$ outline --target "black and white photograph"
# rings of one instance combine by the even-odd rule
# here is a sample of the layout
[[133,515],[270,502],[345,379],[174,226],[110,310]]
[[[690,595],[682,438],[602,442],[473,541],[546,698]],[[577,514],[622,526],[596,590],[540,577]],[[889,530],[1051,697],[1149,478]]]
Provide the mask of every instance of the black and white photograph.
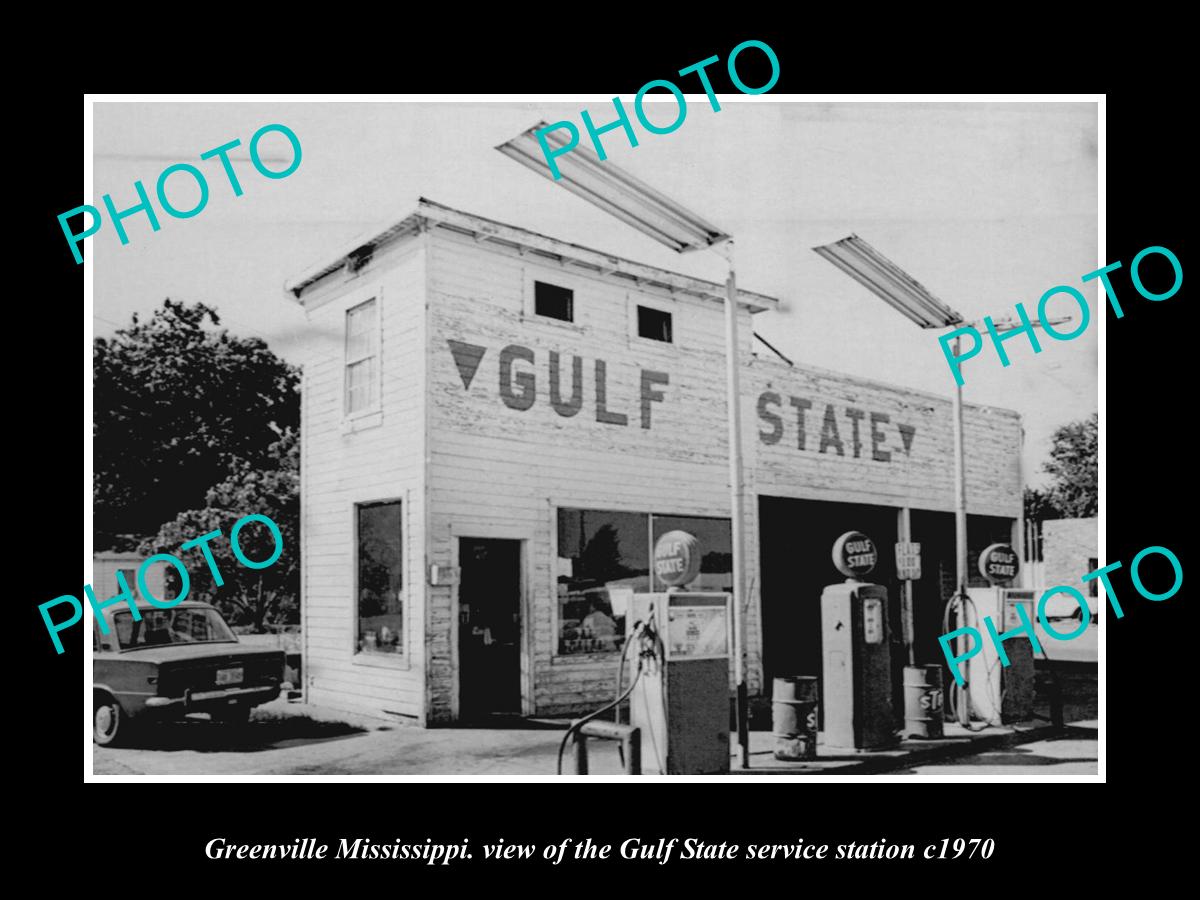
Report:
[[[44,610],[49,641],[93,643],[85,667],[92,694],[89,780],[285,776],[444,776],[482,779],[645,776],[980,780],[1003,774],[1097,781],[1101,607],[1098,488],[1099,328],[1108,300],[1097,272],[1101,136],[1096,98],[814,100],[762,92],[707,94],[680,78],[682,95],[663,88],[615,101],[292,99],[100,99],[92,105],[91,208],[62,220],[66,254],[82,252],[92,273],[92,574],[81,624],[66,627],[70,603]],[[1168,290],[1172,261],[1161,253],[1140,263],[1147,290]]]

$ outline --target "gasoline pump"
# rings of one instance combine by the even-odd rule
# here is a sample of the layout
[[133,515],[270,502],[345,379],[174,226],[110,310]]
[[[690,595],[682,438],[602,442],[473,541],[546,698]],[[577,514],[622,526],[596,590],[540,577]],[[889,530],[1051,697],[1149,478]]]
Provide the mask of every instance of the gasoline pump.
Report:
[[666,592],[634,594],[628,621],[648,623],[660,637],[661,657],[645,668],[630,704],[630,723],[642,729],[644,771],[653,774],[723,774],[729,772],[731,594],[685,590],[698,577],[702,550],[695,536],[683,531],[671,531],[661,536],[654,548],[655,577],[669,588]]
[[642,766],[644,774],[728,774],[730,765],[730,705],[732,597],[729,593],[685,590],[699,576],[701,549],[696,537],[684,531],[671,531],[659,537],[654,550],[654,573],[668,591],[632,594],[626,614],[626,636],[618,669],[616,700],[573,723],[560,745],[559,768],[568,739],[585,724],[615,707],[619,723],[622,702],[629,700],[629,724],[639,729]]
[[847,577],[846,582],[827,586],[822,593],[821,608],[823,664],[823,701],[824,717],[823,742],[826,746],[864,750],[892,747],[899,742],[893,715],[892,692],[892,656],[889,635],[889,599],[886,587],[861,581],[876,565],[878,554],[873,541],[862,532],[850,531],[839,537],[833,547],[833,561],[836,568]]
[[[981,652],[968,660],[967,677],[970,706],[976,717],[992,725],[1029,720],[1033,714],[1034,688],[1034,666],[1032,645],[1025,635],[1014,635],[1003,643],[1010,665],[1002,666],[994,644],[989,640],[983,641]],[[981,553],[978,562],[979,571],[990,584],[988,588],[969,588],[968,594],[977,614],[976,628],[989,615],[1006,633],[1023,625],[1017,606],[1024,606],[1026,622],[1035,622],[1034,591],[1006,588],[1018,575],[1020,569],[1019,556],[1009,544],[997,543],[989,546]]]

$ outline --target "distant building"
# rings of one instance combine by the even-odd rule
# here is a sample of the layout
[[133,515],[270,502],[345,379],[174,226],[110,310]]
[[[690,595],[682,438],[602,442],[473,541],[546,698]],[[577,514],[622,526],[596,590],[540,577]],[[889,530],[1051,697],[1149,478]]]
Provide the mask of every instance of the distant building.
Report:
[[[702,583],[709,589],[732,588],[723,285],[638,263],[422,200],[411,214],[325,258],[286,286],[309,318],[302,386],[302,616],[306,700],[333,708],[409,716],[423,724],[457,721],[478,713],[569,714],[611,701],[629,596],[652,585],[650,546],[667,529],[690,530],[703,548]],[[820,674],[820,597],[823,586],[844,580],[830,561],[836,536],[855,528],[874,538],[881,559],[872,578],[899,594],[893,547],[905,509],[921,551],[923,577],[914,584],[918,662],[939,663],[943,605],[954,580],[954,480],[951,402],[944,397],[756,355],[751,316],[778,307],[777,299],[743,290],[739,298],[746,482],[746,647],[749,691],[769,695],[773,675]],[[1011,410],[966,406],[970,558],[994,541],[1019,543],[1021,418]],[[887,634],[900,635],[897,601]]]
[[[1095,613],[1100,587],[1099,578],[1085,583],[1081,582],[1082,576],[1099,568],[1098,535],[1098,519],[1092,518],[1046,520],[1042,522],[1043,572],[1044,589],[1060,585],[1076,587],[1089,599],[1089,608]],[[1048,615],[1071,614],[1078,605],[1068,596],[1058,595],[1047,602]]]
[[[93,573],[91,585],[98,601],[102,601],[117,595],[120,590],[116,575],[118,571],[122,572],[126,583],[134,594],[136,599],[141,598],[136,576],[139,568],[147,556],[134,552],[101,551],[93,553]],[[146,587],[158,599],[169,599],[165,581],[167,564],[159,563],[149,567],[145,574]]]

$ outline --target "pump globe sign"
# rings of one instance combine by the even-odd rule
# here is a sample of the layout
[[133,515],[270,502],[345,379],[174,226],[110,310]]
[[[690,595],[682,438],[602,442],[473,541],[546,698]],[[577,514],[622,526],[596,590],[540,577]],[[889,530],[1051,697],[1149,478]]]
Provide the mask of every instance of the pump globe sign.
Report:
[[850,531],[840,536],[833,545],[832,557],[834,566],[843,574],[850,578],[859,578],[868,574],[874,569],[878,559],[877,547],[868,536],[858,531]]
[[680,586],[688,584],[696,578],[699,573],[700,563],[700,550],[698,541],[692,534],[679,530],[664,533],[655,544],[654,555],[654,570],[657,577],[664,584],[670,586]]
[[1018,575],[1020,566],[1016,552],[1011,545],[1004,543],[996,543],[987,547],[980,555],[978,563],[980,574],[993,585],[1010,583]]

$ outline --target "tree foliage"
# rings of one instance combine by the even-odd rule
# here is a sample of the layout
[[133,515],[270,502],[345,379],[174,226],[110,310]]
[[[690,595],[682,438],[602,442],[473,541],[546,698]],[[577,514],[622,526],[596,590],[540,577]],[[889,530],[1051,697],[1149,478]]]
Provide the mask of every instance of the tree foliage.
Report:
[[1063,517],[1061,513],[1054,504],[1047,491],[1026,486],[1024,493],[1024,518],[1029,521],[1039,522]]
[[[268,463],[260,468],[238,462],[225,478],[206,492],[203,506],[179,513],[138,549],[144,554],[171,553],[182,558],[191,579],[188,597],[215,604],[233,625],[251,625],[261,633],[266,625],[297,622],[300,569],[299,538],[299,445],[296,430],[289,429],[269,450]],[[233,525],[240,518],[253,513],[265,515],[279,526],[283,540],[281,556],[268,568],[255,570],[240,564],[233,552],[230,538]],[[274,553],[275,541],[267,527],[260,523],[249,523],[240,530],[237,543],[244,556],[255,562],[265,561]],[[180,552],[181,544],[219,529],[222,536],[207,543],[224,583],[218,588],[199,547]]]
[[1073,422],[1059,428],[1053,434],[1049,461],[1042,468],[1054,478],[1046,493],[1048,500],[1063,518],[1091,518],[1098,514],[1098,416],[1094,413],[1089,419]]
[[94,522],[96,547],[125,548],[136,537],[152,535],[182,510],[194,510],[206,505],[206,491],[236,472],[265,470],[271,466],[273,447],[287,431],[299,429],[299,371],[276,356],[261,339],[236,337],[213,327],[221,323],[215,310],[201,303],[188,305],[168,299],[146,322],[134,314],[132,324],[94,342],[93,396]]

